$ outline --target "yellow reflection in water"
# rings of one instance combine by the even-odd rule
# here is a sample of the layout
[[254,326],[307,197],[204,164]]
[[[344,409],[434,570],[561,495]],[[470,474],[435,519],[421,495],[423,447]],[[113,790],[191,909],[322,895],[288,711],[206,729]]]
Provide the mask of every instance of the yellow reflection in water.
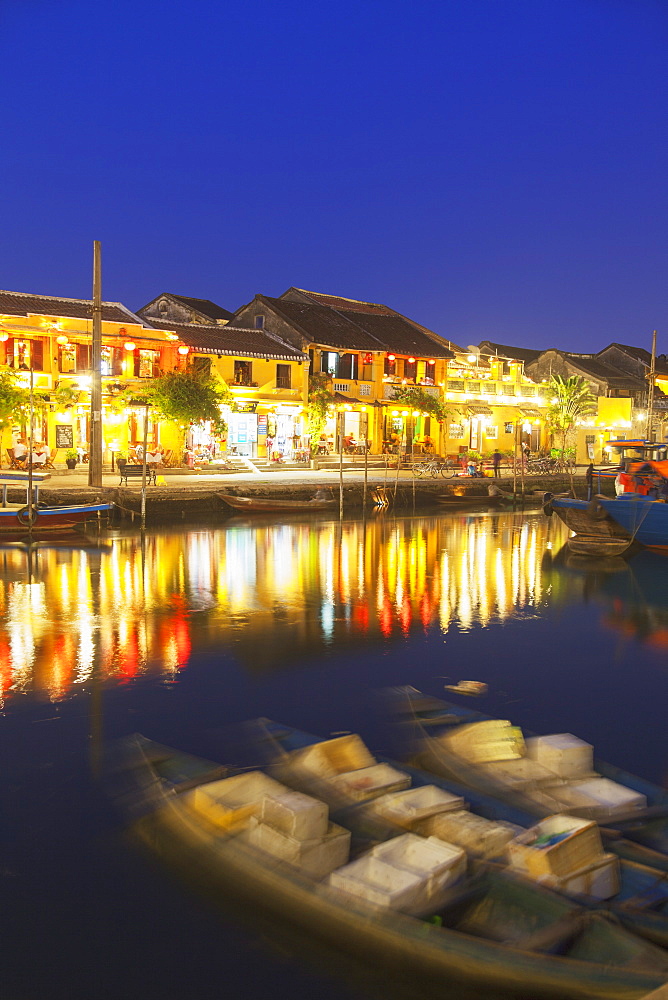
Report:
[[505,514],[497,516],[387,518],[363,522],[256,523],[249,521],[214,530],[182,530],[151,534],[143,541],[136,535],[114,538],[101,545],[41,546],[35,551],[0,546],[0,679],[5,697],[35,692],[57,701],[95,679],[124,684],[146,673],[161,673],[170,678],[187,665],[193,650],[230,649],[251,669],[262,669],[316,654],[328,644],[397,639],[418,629],[472,629],[540,605],[545,597],[541,562],[550,541],[557,547],[566,535],[562,525],[538,515]]

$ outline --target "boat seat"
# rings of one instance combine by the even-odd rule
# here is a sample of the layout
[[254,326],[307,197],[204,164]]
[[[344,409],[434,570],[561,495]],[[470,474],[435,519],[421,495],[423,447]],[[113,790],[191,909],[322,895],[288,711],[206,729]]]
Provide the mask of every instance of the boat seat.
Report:
[[522,950],[554,953],[558,952],[572,941],[584,928],[588,915],[580,910],[568,911],[563,917],[548,926],[518,938],[505,940],[504,945]]

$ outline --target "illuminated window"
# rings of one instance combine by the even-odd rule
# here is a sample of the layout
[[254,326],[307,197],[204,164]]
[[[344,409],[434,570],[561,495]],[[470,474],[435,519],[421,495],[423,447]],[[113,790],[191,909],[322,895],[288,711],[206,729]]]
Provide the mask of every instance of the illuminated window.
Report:
[[411,381],[415,381],[417,372],[417,361],[412,361],[406,360],[404,364],[404,373],[406,378]]
[[337,352],[329,352],[323,351],[321,354],[321,372],[326,373],[333,377],[338,376],[339,356]]
[[359,355],[347,353],[340,356],[337,377],[347,379],[356,380],[358,375],[358,361]]
[[276,387],[280,389],[291,389],[291,366],[288,364],[277,364],[276,369]]
[[6,343],[6,362],[9,367],[20,370],[43,370],[43,342],[41,338],[35,339],[21,339],[9,338]]
[[154,377],[158,374],[160,353],[159,351],[147,349],[139,349],[134,352],[135,360],[135,376],[142,378],[149,378]]
[[122,352],[119,348],[103,346],[101,350],[101,372],[102,376],[107,376],[122,375]]
[[77,369],[76,366],[76,345],[72,344],[67,344],[58,348],[59,358],[59,371],[62,373],[75,373]]
[[486,426],[484,432],[484,434],[487,439],[494,439],[498,438],[498,426]]
[[449,438],[455,440],[459,439],[463,439],[464,435],[464,430],[463,425],[459,424],[450,424],[448,430],[448,434]]
[[234,385],[250,386],[252,383],[252,362],[241,360],[234,360]]

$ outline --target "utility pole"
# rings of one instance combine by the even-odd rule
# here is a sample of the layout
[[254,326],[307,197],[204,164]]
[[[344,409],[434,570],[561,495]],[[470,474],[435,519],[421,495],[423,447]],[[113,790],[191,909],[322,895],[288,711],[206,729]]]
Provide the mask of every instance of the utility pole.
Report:
[[101,274],[101,241],[93,241],[93,300],[92,323],[92,344],[91,363],[92,371],[89,457],[88,486],[102,487],[102,424],[101,420],[102,400],[101,377],[102,319]]
[[652,420],[654,400],[655,380],[655,367],[657,331],[654,329],[652,342],[651,365],[648,375],[649,383],[648,399],[647,416],[647,420],[645,436],[646,440],[650,440],[652,433]]

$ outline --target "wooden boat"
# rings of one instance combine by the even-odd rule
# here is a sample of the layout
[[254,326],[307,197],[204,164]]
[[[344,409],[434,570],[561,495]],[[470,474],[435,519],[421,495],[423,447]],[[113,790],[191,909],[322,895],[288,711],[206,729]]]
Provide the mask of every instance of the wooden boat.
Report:
[[313,498],[309,500],[283,500],[271,498],[251,497],[244,497],[222,492],[217,495],[233,508],[249,512],[316,511],[337,509],[339,503],[338,499],[330,498],[325,499]]
[[509,782],[506,775],[474,762],[456,751],[446,737],[456,729],[475,722],[490,721],[490,717],[472,709],[424,696],[414,688],[404,687],[389,691],[389,704],[402,713],[409,725],[411,734],[407,751],[419,767],[452,780],[463,786],[499,800],[534,817],[543,817],[560,811],[595,819],[606,829],[611,851],[637,862],[668,872],[668,792],[646,780],[595,758],[592,773],[617,784],[631,793],[645,798],[648,806],[629,808],[626,812],[619,810],[603,815],[595,809],[566,803],[554,795],[560,790],[556,784],[546,785],[540,781],[519,783]]
[[623,556],[634,546],[630,539],[596,536],[576,535],[566,540],[569,551],[578,555],[609,558]]
[[[0,532],[18,534],[50,532],[71,529],[92,519],[106,515],[115,508],[113,503],[103,503],[61,506],[52,506],[39,501],[39,488],[44,481],[50,478],[49,474],[19,471],[15,472],[3,470],[0,479],[2,490],[2,505],[0,509]],[[8,488],[22,486],[25,490],[25,499],[18,503],[8,502]]]
[[[602,900],[595,895],[587,896],[581,881],[594,882],[591,873],[585,879],[558,890],[568,898],[572,897],[590,908],[609,910],[628,929],[663,948],[668,947],[668,872],[634,861],[635,846],[616,834],[616,869],[620,883],[609,899]],[[368,808],[384,800],[365,801],[363,795],[374,793],[352,786],[349,791],[341,782],[300,766],[300,757],[304,750],[319,744],[325,748],[330,744],[337,748],[331,756],[339,767],[344,759],[351,762],[351,751],[336,747],[340,740],[325,740],[266,719],[256,721],[259,746],[265,745],[265,752],[277,775],[287,783],[322,799],[334,810],[333,816],[345,824],[359,825],[360,813],[369,830]],[[454,842],[465,843],[475,858],[501,858],[499,834],[507,840],[508,832],[501,829],[484,830],[486,819],[510,828],[511,834],[535,826],[535,817],[506,803],[426,771],[379,756],[378,763],[410,777],[413,789],[445,791],[471,810],[464,815],[474,817],[473,829],[466,830],[464,840]],[[427,820],[395,812],[392,822],[425,835],[433,831]],[[611,831],[607,831],[605,851],[610,852]],[[362,766],[365,762],[360,758],[352,761]],[[451,826],[447,831],[447,839],[453,836]],[[359,774],[369,773],[369,769],[363,767]]]
[[623,539],[630,542],[630,535],[612,517],[604,513],[603,516],[592,517],[592,509],[589,502],[576,499],[570,496],[563,496],[546,493],[543,497],[543,511],[548,517],[554,514],[572,531],[579,535],[590,537]]
[[[233,801],[211,777],[211,764],[137,738],[126,749],[125,773],[133,784],[128,799],[136,816],[132,829],[148,848],[164,860],[200,874],[209,889],[249,899],[261,910],[385,969],[400,978],[421,983],[424,998],[435,998],[462,985],[493,990],[495,997],[540,1000],[629,1000],[647,997],[668,982],[668,955],[601,915],[572,904],[556,894],[491,868],[477,870],[472,876],[432,890],[433,906],[417,913],[403,912],[342,890],[340,881],[312,875],[294,854],[291,863],[257,846],[257,828],[271,818],[297,816],[284,792],[257,793],[255,798]],[[376,830],[369,836],[349,809],[348,818],[354,828],[353,849],[362,858],[370,851],[396,850],[399,839],[396,829],[379,842]],[[219,801],[222,812],[204,812],[202,802]],[[250,772],[251,784],[268,778],[264,772]],[[391,866],[391,879],[409,877]],[[310,811],[321,809],[312,796],[307,804]]]

